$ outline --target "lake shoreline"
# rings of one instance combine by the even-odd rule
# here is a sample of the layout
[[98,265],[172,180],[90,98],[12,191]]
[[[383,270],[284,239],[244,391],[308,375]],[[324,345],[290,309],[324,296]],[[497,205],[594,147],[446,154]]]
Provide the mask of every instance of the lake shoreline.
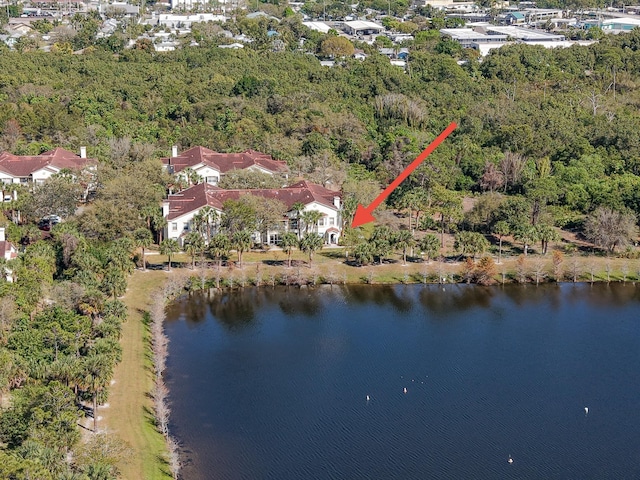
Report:
[[[196,268],[191,270],[191,259],[184,254],[172,259],[172,270],[167,272],[167,258],[160,255],[148,256],[148,271],[139,269],[134,273],[126,296],[142,296],[129,305],[130,315],[129,322],[142,322],[141,312],[151,310],[151,292],[161,289],[168,279],[176,280],[185,294],[205,290],[231,291],[247,287],[264,287],[287,286],[305,289],[323,285],[364,285],[381,286],[418,284],[433,285],[467,284],[460,274],[463,262],[408,262],[405,266],[399,261],[388,262],[381,265],[357,266],[345,263],[342,252],[326,252],[334,254],[327,258],[317,254],[315,263],[309,266],[308,259],[300,255],[294,256],[292,267],[287,267],[282,255],[251,252],[242,268],[234,263],[218,268],[216,263],[209,261],[205,269],[196,261]],[[119,422],[118,430],[129,430],[123,435],[136,441],[137,458],[145,457],[145,462],[131,462],[139,468],[144,464],[144,471],[153,473],[148,478],[170,478],[158,453],[161,443],[162,436],[149,421],[142,406],[150,407],[149,393],[153,377],[149,365],[141,359],[140,348],[147,359],[151,352],[148,329],[143,335],[137,328],[129,332],[136,336],[136,340],[123,345],[124,359],[115,378],[118,383],[124,372],[140,371],[147,387],[143,393],[129,389],[122,391],[119,383],[113,385],[119,392],[117,397],[111,399],[110,415],[105,418],[106,424],[111,428],[114,415],[130,404],[140,405],[139,421]],[[564,262],[563,275],[559,281],[550,275],[553,266],[551,256],[530,256],[525,260],[530,270],[541,263],[547,275],[539,278],[539,284],[560,283],[575,283],[567,276],[572,263],[576,258],[580,274],[576,284],[617,282],[634,284],[640,280],[640,261],[635,259],[609,258],[593,256],[567,257]],[[511,257],[496,266],[499,270],[493,278],[493,286],[516,284],[535,284],[535,278],[529,276],[526,282],[518,282],[516,267],[517,257]],[[156,454],[154,461],[145,452],[150,441]],[[183,296],[174,291],[173,297],[166,299],[169,303]],[[131,465],[123,470],[132,473]]]
[[[640,468],[640,464],[619,464],[606,448],[612,440],[624,438],[617,448],[633,450],[628,443],[637,435],[627,420],[635,407],[625,381],[637,369],[636,340],[640,329],[635,312],[640,298],[637,286],[561,284],[524,288],[511,284],[501,288],[478,288],[474,285],[448,285],[445,292],[439,285],[353,285],[311,288],[300,296],[295,288],[255,288],[188,295],[168,307],[166,329],[171,345],[167,384],[172,393],[174,434],[183,442],[188,478],[208,478],[213,470],[223,478],[256,478],[256,472],[270,472],[265,478],[293,478],[290,472],[314,472],[314,478],[335,478],[320,467],[332,459],[338,472],[350,471],[350,478],[424,478],[425,472],[445,478],[502,478],[511,467],[523,478],[558,478],[579,468],[583,478],[602,478],[591,470]],[[466,453],[454,464],[447,460],[462,448]],[[597,357],[615,364],[597,368]],[[611,355],[607,342],[617,346],[616,355]],[[556,428],[553,436],[542,433]],[[511,454],[515,467],[506,462]]]
[[[413,262],[387,261],[381,264],[359,266],[334,255],[321,261],[310,264],[302,259],[295,259],[290,268],[280,257],[264,258],[264,253],[257,256],[245,262],[242,267],[232,262],[227,266],[220,267],[211,262],[197,263],[193,270],[191,262],[178,263],[177,269],[190,277],[189,290],[199,290],[211,288],[236,288],[250,286],[310,286],[324,284],[444,284],[467,283],[489,285],[516,283],[521,284],[534,284],[564,282],[576,283],[623,282],[640,281],[640,260],[633,259],[591,256],[564,257],[559,263],[552,256],[506,257],[499,265],[494,258],[493,271],[484,277],[480,276],[481,261],[472,259],[423,262]],[[161,262],[155,268],[165,268]]]

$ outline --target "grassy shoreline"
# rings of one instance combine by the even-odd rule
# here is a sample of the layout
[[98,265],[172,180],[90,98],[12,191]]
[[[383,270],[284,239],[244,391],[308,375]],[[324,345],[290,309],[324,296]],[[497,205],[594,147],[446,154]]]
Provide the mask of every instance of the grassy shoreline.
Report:
[[[288,267],[287,256],[282,252],[277,250],[244,253],[242,268],[233,254],[228,265],[218,269],[216,262],[210,261],[204,270],[197,264],[193,270],[191,258],[183,254],[172,257],[172,269],[195,278],[204,277],[215,284],[217,276],[221,286],[232,287],[253,285],[334,283],[341,284],[440,283],[445,276],[447,284],[462,282],[461,273],[464,266],[464,259],[442,261],[434,260],[426,262],[419,258],[408,259],[405,265],[397,255],[383,263],[358,266],[351,260],[346,262],[344,249],[317,251],[310,266],[308,256],[296,251],[292,256],[292,266]],[[573,281],[574,276],[578,282],[615,281],[640,281],[640,259],[635,259],[589,255],[565,255],[559,265],[554,265],[554,256],[550,253],[546,255],[504,256],[501,263],[497,263],[497,256],[491,256],[496,263],[493,278],[495,283],[520,283],[524,274],[527,283],[558,281]],[[156,254],[150,259],[151,268],[159,269],[167,267],[167,258]],[[524,263],[518,265],[519,260]]]
[[151,400],[148,395],[153,383],[148,341],[148,329],[143,320],[143,315],[150,307],[151,293],[166,282],[166,273],[159,271],[137,271],[129,278],[129,287],[123,300],[128,310],[128,317],[123,326],[121,342],[123,352],[122,360],[115,369],[114,378],[115,382],[110,389],[109,407],[100,411],[103,418],[103,426],[128,444],[132,451],[131,455],[120,464],[121,478],[126,479],[163,480],[172,478],[166,465],[166,447],[164,439],[154,426]]
[[[191,259],[183,253],[172,258],[172,272],[166,272],[167,257],[152,254],[148,259],[150,269],[146,271],[137,270],[132,276],[124,300],[129,312],[128,320],[124,324],[122,337],[123,359],[116,369],[109,399],[110,407],[102,410],[103,426],[115,433],[131,447],[132,455],[120,467],[123,479],[172,479],[166,461],[166,443],[154,425],[151,400],[148,394],[153,384],[147,326],[143,322],[143,313],[149,310],[152,293],[164,284],[169,276],[190,276],[200,279],[203,275],[209,286],[218,277],[221,285],[234,287],[291,283],[341,283],[355,284],[436,283],[444,276],[448,282],[457,281],[464,262],[408,262],[405,266],[400,259],[380,265],[356,266],[345,262],[344,250],[334,249],[316,253],[312,264],[308,265],[308,258],[299,252],[294,253],[292,266],[288,268],[286,255],[279,251],[246,253],[242,268],[233,262],[219,269],[212,261],[207,268],[191,268]],[[572,270],[577,268],[580,273],[578,281],[606,281],[640,281],[640,260],[591,256],[565,257],[562,263],[563,281],[571,281]],[[526,257],[525,264],[527,269],[543,269],[547,275],[541,281],[554,281],[552,255]],[[518,257],[506,257],[496,268],[495,282],[501,284],[503,276],[510,283],[514,283]]]

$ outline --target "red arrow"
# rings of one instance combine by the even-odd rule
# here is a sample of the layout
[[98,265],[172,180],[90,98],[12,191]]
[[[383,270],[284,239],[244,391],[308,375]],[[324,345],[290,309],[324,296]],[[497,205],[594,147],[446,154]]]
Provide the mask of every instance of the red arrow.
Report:
[[351,227],[355,228],[361,225],[371,222],[375,220],[371,212],[377,208],[391,193],[395,189],[436,149],[453,130],[458,126],[453,121],[412,163],[407,166],[403,172],[382,192],[372,201],[370,205],[366,208],[359,204],[355,213]]

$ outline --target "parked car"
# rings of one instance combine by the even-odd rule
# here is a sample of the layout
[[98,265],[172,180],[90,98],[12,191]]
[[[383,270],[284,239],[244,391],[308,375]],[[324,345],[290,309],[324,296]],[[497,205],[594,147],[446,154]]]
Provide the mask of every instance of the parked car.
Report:
[[48,215],[39,220],[37,225],[40,230],[48,231],[55,225],[61,222],[61,218],[57,215]]

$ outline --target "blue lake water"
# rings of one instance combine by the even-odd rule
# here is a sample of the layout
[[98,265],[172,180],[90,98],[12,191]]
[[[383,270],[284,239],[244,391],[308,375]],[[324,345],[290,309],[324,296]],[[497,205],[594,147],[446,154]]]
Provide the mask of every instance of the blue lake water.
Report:
[[483,287],[462,285],[432,286],[337,286],[312,289],[258,288],[184,298],[169,307],[166,330],[171,342],[167,373],[172,405],[171,430],[183,446],[186,479],[640,479],[640,286],[628,285],[559,284],[540,286]]

